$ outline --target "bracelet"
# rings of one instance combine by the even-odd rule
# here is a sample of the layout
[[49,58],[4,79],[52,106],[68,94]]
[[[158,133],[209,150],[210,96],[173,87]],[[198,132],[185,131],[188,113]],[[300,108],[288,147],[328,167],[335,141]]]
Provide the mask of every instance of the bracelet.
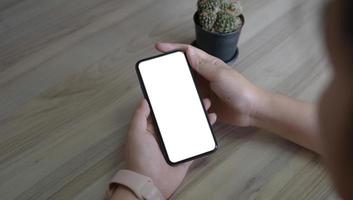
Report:
[[119,170],[112,179],[110,183],[106,194],[106,198],[110,200],[113,195],[113,194],[117,187],[115,186],[118,184],[122,185],[128,188],[135,194],[138,199],[145,200],[163,200],[165,199],[162,195],[158,189],[153,183],[152,179],[148,177],[129,170]]

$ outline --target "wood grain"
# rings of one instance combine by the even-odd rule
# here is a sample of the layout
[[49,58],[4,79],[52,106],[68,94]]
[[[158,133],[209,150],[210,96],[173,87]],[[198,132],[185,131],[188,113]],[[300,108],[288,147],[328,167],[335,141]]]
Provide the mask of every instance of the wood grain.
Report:
[[[122,147],[131,115],[142,96],[134,70],[136,60],[158,53],[153,49],[154,42],[163,41],[190,43],[194,38],[192,16],[195,10],[195,1],[185,0],[70,0],[2,0],[0,4],[0,199],[101,199],[108,181],[117,170],[123,168]],[[195,163],[185,180],[171,199],[338,199],[319,158],[310,152],[261,130],[232,127],[218,123],[215,128],[220,147],[216,153]],[[271,90],[309,101],[316,101],[330,75],[327,59],[321,39],[322,33],[319,25],[321,0],[243,0],[246,23],[241,36],[239,61],[232,66],[256,84]]]

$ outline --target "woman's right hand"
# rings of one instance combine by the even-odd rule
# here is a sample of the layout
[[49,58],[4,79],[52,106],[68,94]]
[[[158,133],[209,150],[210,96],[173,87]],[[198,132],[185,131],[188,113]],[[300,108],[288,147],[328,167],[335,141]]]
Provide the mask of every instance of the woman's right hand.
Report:
[[175,50],[180,50],[185,52],[192,67],[198,74],[197,79],[198,89],[199,87],[202,96],[210,98],[212,103],[211,112],[215,112],[217,115],[219,120],[233,125],[242,126],[252,126],[255,118],[257,105],[263,93],[260,89],[247,80],[246,78],[219,59],[208,54],[201,50],[189,45],[183,44],[161,43],[156,44],[156,49],[162,52],[167,52]]

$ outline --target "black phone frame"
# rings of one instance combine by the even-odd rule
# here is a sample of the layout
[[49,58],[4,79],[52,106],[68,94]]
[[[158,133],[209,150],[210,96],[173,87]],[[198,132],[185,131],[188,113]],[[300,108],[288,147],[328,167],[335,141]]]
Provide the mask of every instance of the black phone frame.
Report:
[[[178,50],[174,50],[176,51],[172,51],[157,55],[140,60],[135,64],[135,68],[137,75],[143,94],[149,105],[150,109],[150,113],[151,117],[156,129],[158,143],[161,149],[162,153],[165,158],[166,162],[170,165],[173,166],[186,162],[208,155],[216,151],[219,147],[214,133],[211,125],[208,118],[206,109],[205,108],[202,102],[202,97],[201,99],[200,93],[197,87],[195,79],[195,74],[188,60],[186,55],[184,51]],[[215,143],[215,147],[213,150],[194,156],[181,160],[177,162],[173,162],[170,160],[159,129],[158,123],[155,117],[151,103],[140,72],[139,65],[140,63],[153,59],[171,54],[176,53],[180,51],[184,55],[188,65],[193,81],[195,87],[197,91],[198,96],[208,123],[210,129]]]

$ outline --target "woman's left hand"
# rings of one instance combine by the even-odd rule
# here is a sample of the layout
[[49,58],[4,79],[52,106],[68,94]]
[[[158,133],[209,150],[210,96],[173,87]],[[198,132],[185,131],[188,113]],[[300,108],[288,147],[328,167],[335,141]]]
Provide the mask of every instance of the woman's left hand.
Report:
[[[126,145],[126,152],[127,168],[131,170],[151,178],[156,186],[165,198],[169,198],[171,195],[181,183],[185,176],[192,161],[175,166],[168,165],[160,149],[157,141],[154,127],[149,117],[150,113],[149,105],[146,100],[143,100],[135,113],[131,122]],[[211,124],[214,124],[217,118],[215,112],[207,115]],[[210,107],[211,103],[209,99],[204,99],[203,103],[207,111]]]

